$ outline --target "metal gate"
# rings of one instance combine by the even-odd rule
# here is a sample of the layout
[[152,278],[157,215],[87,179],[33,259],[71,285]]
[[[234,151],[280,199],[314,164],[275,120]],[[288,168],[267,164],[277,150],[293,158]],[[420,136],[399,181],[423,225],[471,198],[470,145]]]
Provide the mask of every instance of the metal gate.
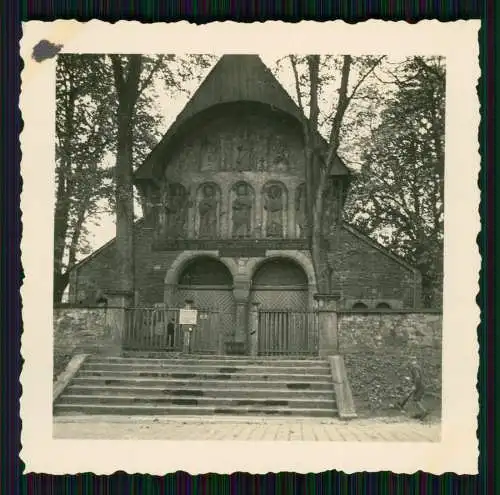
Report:
[[[123,345],[125,349],[130,350],[175,351],[180,352],[184,350],[185,328],[179,324],[179,309],[156,308],[131,308],[127,310],[127,319]],[[221,330],[220,315],[218,311],[200,309],[198,313],[197,325],[193,326],[189,336],[189,351],[193,353],[222,353],[224,336]]]
[[194,307],[211,315],[217,312],[217,324],[218,337],[223,341],[227,341],[231,339],[235,329],[235,318],[236,308],[232,288],[223,288],[215,286],[209,287],[194,287],[179,286],[175,295],[178,306],[183,306],[185,301],[188,299],[192,300]]
[[260,355],[318,355],[319,334],[318,312],[308,311],[269,310],[260,310],[259,315],[258,338],[258,351]]

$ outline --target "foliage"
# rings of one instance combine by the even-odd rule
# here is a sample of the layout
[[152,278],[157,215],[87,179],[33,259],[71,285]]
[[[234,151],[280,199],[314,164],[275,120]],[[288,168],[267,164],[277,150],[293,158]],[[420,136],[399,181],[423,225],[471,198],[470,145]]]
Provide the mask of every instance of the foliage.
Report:
[[439,58],[414,57],[399,65],[396,72],[389,75],[396,89],[380,116],[380,123],[372,130],[368,144],[363,150],[361,170],[356,176],[346,208],[346,217],[362,231],[377,239],[388,248],[418,268],[422,272],[423,300],[426,305],[439,305],[442,278],[444,163],[444,121],[445,71]]
[[[353,57],[346,55],[340,57],[312,55],[301,57],[290,55],[290,60],[295,82],[297,102],[304,116],[303,125],[306,165],[305,177],[307,210],[308,214],[306,227],[320,292],[329,292],[332,288],[332,275],[335,271],[331,261],[326,255],[324,247],[324,239],[330,234],[334,233],[337,223],[334,215],[330,216],[335,222],[324,222],[325,213],[330,214],[336,207],[340,198],[327,202],[330,180],[345,131],[346,116],[353,100],[359,96],[366,81],[372,76],[384,57]],[[347,188],[345,182],[340,185],[340,190]],[[306,106],[310,113],[306,119]],[[328,233],[323,230],[328,223]]]

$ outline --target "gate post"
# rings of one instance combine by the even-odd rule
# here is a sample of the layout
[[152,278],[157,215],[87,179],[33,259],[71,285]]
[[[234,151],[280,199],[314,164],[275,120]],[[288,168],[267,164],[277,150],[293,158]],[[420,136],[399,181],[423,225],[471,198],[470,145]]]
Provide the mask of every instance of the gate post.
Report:
[[249,352],[251,356],[256,356],[258,352],[258,308],[260,304],[259,302],[252,302],[252,306],[250,312],[250,321],[249,344]]
[[131,305],[134,296],[133,292],[116,290],[114,291],[106,291],[105,296],[107,300],[106,321],[106,326],[110,337],[109,342],[101,342],[101,348],[108,348],[109,353],[113,355],[117,355],[121,354],[124,341],[128,332],[128,325],[131,319],[127,317],[127,313]]
[[315,294],[314,297],[317,303],[318,310],[319,340],[318,346],[319,354],[321,357],[339,354],[338,353],[338,332],[337,303],[340,297],[340,296],[336,294]]

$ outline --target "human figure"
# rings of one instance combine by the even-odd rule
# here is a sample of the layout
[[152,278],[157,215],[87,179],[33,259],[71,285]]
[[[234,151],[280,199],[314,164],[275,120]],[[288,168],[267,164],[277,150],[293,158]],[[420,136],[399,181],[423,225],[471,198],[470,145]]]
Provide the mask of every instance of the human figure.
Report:
[[422,372],[417,360],[415,357],[411,357],[410,360],[409,368],[411,376],[412,386],[410,393],[398,404],[402,410],[411,398],[413,400],[419,411],[415,418],[418,419],[422,419],[428,415],[428,412],[422,403],[423,398],[425,393],[425,389],[422,378]]
[[217,238],[217,201],[215,187],[211,184],[206,184],[202,190],[203,197],[199,204],[199,215],[200,221],[199,232],[199,236],[203,238]]
[[168,195],[165,202],[166,218],[166,232],[169,237],[182,237],[184,233],[186,218],[187,195],[184,187],[180,184],[170,184],[168,190]]
[[283,220],[282,216],[283,206],[283,196],[281,187],[277,185],[272,185],[267,189],[264,207],[267,213],[266,236],[269,237],[283,237]]
[[172,318],[167,325],[167,345],[170,347],[174,347],[175,329],[175,320],[176,319]]
[[251,228],[251,218],[252,200],[247,184],[239,184],[236,189],[236,198],[234,199],[232,207],[233,215],[232,219],[233,223],[233,237],[242,238],[250,236]]

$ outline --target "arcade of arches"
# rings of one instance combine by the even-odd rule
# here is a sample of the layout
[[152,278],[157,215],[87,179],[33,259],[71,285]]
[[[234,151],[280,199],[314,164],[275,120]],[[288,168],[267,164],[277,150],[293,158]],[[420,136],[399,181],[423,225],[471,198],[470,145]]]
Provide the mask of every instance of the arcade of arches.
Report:
[[[191,300],[199,310],[218,311],[220,329],[226,337],[241,340],[247,340],[250,323],[249,308],[257,302],[259,310],[308,311],[311,299],[310,288],[307,274],[302,266],[295,260],[284,257],[278,257],[262,260],[253,266],[244,267],[242,263],[233,266],[212,256],[198,255],[188,260],[179,267],[176,274],[176,283],[170,301],[181,308],[186,300]],[[168,274],[167,279],[172,276]]]

